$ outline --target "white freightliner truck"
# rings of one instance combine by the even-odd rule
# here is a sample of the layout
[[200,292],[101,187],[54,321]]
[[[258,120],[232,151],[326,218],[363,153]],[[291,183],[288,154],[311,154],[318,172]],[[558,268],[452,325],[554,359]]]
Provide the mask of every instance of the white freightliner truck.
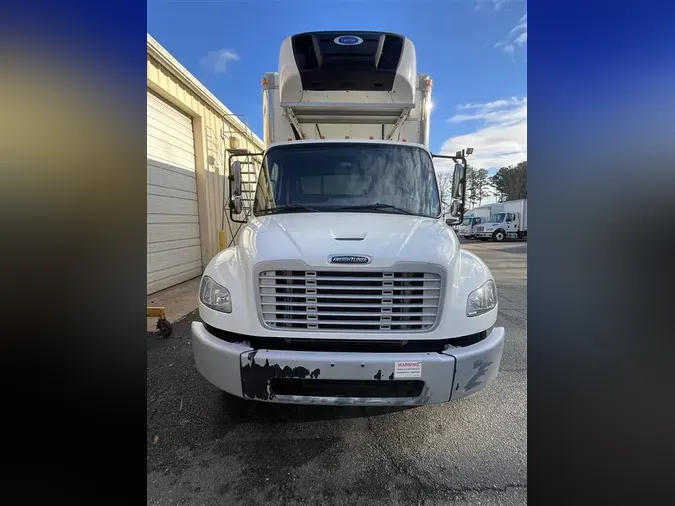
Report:
[[464,214],[464,219],[457,229],[457,235],[462,237],[469,238],[474,237],[476,228],[479,225],[489,220],[491,207],[487,204],[486,206],[482,206],[472,209]]
[[475,236],[484,241],[491,239],[498,242],[502,242],[506,239],[527,239],[527,199],[521,199],[495,204],[493,204],[491,209],[492,215],[488,221],[476,227]]
[[[242,165],[252,154],[230,150],[230,220],[244,222],[236,245],[223,250],[205,268],[200,286],[199,311],[202,322],[192,323],[192,343],[196,368],[210,383],[229,394],[251,400],[285,403],[353,405],[415,405],[446,402],[475,393],[497,376],[504,343],[504,328],[494,326],[498,309],[496,286],[490,270],[477,256],[459,248],[457,237],[444,222],[429,142],[430,76],[417,74],[415,49],[411,41],[397,34],[369,32],[311,32],[288,37],[281,46],[278,72],[266,74],[263,80],[264,139],[266,147],[251,208],[247,211],[242,194]],[[447,157],[455,160],[452,215],[462,222],[466,157],[471,149]]]

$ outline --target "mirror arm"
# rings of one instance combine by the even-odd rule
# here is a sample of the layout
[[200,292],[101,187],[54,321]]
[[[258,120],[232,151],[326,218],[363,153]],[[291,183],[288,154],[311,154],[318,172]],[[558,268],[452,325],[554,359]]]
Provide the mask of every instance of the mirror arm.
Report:
[[463,157],[458,157],[455,155],[447,155],[431,154],[432,158],[436,158],[451,159],[457,163],[464,162],[462,163],[466,164],[466,159]]

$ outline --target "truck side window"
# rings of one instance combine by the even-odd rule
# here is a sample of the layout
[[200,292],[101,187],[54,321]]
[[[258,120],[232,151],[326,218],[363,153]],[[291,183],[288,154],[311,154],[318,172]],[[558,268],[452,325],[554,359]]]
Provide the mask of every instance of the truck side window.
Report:
[[514,221],[515,217],[513,213],[508,213],[506,219],[507,222],[511,222]]

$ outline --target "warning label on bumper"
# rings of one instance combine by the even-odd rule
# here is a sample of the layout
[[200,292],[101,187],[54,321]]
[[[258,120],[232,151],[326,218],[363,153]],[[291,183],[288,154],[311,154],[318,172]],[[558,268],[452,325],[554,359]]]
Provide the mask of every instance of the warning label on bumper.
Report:
[[418,361],[406,362],[395,362],[394,378],[417,378],[421,377],[422,367],[422,362]]

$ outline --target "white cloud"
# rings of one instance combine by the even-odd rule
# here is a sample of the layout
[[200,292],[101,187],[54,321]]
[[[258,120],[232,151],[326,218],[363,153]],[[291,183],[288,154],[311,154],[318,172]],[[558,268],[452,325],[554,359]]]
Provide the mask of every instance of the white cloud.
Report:
[[500,100],[483,104],[466,104],[457,106],[458,109],[466,111],[475,108],[475,112],[460,114],[456,114],[447,120],[452,123],[459,123],[472,120],[482,120],[487,124],[498,124],[504,126],[508,126],[527,119],[527,97],[513,97],[508,100]]
[[508,54],[509,56],[513,56],[514,49],[515,49],[513,44],[506,41],[503,41],[496,43],[494,47],[499,49],[499,47],[503,48],[504,53]]
[[220,50],[210,52],[201,59],[201,65],[217,73],[224,73],[227,71],[229,62],[236,60],[239,60],[239,56],[233,49],[218,49]]
[[523,100],[527,100],[516,97],[512,97],[509,99],[504,99],[486,103],[482,104],[476,103],[461,104],[455,107],[460,110],[473,109],[477,109],[488,110],[498,108],[503,108],[510,105],[515,105],[519,104]]
[[457,136],[446,140],[441,149],[441,153],[452,154],[459,150],[470,147],[474,148],[474,154],[469,158],[469,163],[478,168],[493,170],[504,166],[513,165],[527,159],[527,97],[514,97],[481,104],[465,104],[457,106],[458,110],[463,112],[450,117],[448,121],[452,123],[461,123],[467,121],[482,121],[481,127],[474,132]]
[[527,12],[519,21],[517,25],[513,28],[505,38],[494,45],[495,48],[501,48],[507,54],[512,57],[516,47],[524,48],[527,43]]
[[483,6],[487,4],[493,6],[496,11],[500,10],[502,6],[514,0],[475,0],[476,4],[476,10],[479,10]]
[[511,30],[509,34],[511,36],[518,32],[525,30],[526,32],[527,28],[527,14],[526,12],[524,16],[519,20],[518,25]]

